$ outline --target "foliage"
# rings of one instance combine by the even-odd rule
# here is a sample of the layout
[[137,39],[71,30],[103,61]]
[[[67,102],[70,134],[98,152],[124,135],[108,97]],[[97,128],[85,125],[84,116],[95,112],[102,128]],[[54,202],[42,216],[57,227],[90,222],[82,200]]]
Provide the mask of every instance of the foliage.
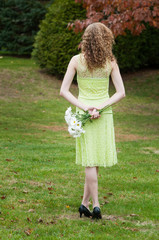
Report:
[[159,4],[158,0],[148,0],[144,1],[138,0],[111,0],[113,1],[107,0],[74,0],[78,3],[83,3],[83,7],[87,9],[87,17],[84,21],[77,20],[73,23],[68,23],[68,29],[74,28],[74,32],[80,32],[87,27],[90,23],[99,21],[103,23],[111,29],[115,37],[119,35],[126,35],[125,29],[130,30],[133,35],[139,35],[145,28],[145,23],[149,23],[149,25],[159,29]]
[[126,30],[126,34],[125,36],[121,35],[117,36],[115,40],[116,44],[115,43],[113,51],[117,59],[121,70],[125,72],[130,71],[134,71],[137,69],[141,68],[150,67],[155,68],[159,66],[159,50],[158,46],[159,40],[159,29],[153,27],[146,23],[146,29],[142,31],[142,33],[138,36],[139,35],[134,35],[129,31],[131,30]]
[[15,54],[19,55],[30,54],[32,50],[32,45],[34,41],[34,37],[39,28],[38,26],[41,20],[44,16],[46,12],[46,7],[45,9],[44,4],[42,4],[37,0],[22,0],[24,1],[18,0],[1,0],[0,5],[0,49],[1,53],[8,53]]
[[85,15],[85,11],[81,4],[77,4],[72,0],[68,0],[64,1],[60,0],[56,0],[48,9],[48,13],[47,13],[45,18],[40,25],[40,30],[37,34],[35,38],[34,49],[32,53],[33,57],[40,66],[41,68],[45,68],[48,72],[59,76],[63,76],[63,75],[66,70],[68,63],[73,55],[77,54],[78,50],[78,45],[81,39],[81,33],[75,34],[74,32],[67,29],[67,25],[69,21],[73,21],[78,18],[78,19],[82,19]]

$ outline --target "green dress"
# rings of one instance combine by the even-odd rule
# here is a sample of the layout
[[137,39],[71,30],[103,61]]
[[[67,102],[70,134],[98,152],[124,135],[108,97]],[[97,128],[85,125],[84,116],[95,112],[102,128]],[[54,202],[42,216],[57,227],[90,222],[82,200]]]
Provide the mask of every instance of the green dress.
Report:
[[[117,154],[115,140],[115,134],[114,127],[112,106],[110,106],[101,113],[101,117],[96,119],[92,119],[92,123],[88,120],[83,127],[86,133],[82,133],[81,136],[76,138],[76,164],[81,165],[86,167],[101,166],[106,167],[115,165],[117,162]],[[94,69],[92,73],[88,69],[86,65],[86,61],[83,54],[81,52],[78,56],[77,79],[78,86],[79,90],[78,100],[88,106],[97,106],[101,103],[106,101],[109,97],[108,88],[109,90],[109,78],[111,71],[111,64],[108,60],[104,68]],[[76,107],[76,112],[85,113],[81,108]]]

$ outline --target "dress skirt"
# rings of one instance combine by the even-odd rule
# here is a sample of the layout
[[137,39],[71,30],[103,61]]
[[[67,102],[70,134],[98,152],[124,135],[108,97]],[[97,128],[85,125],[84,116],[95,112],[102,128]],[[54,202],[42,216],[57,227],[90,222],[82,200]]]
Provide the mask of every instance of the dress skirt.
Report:
[[[92,119],[92,123],[88,120],[84,126],[83,127],[86,133],[82,133],[81,136],[76,138],[76,164],[81,165],[87,167],[101,166],[105,167],[109,167],[114,165],[118,162],[117,157],[115,138],[114,124],[112,107],[110,106],[104,110],[100,115],[102,116],[97,119]],[[107,98],[95,99],[90,99],[82,98],[78,97],[78,100],[83,103],[84,103],[88,106],[97,106],[101,103],[107,100]],[[84,111],[76,106],[76,114],[78,110],[80,114],[85,112]]]

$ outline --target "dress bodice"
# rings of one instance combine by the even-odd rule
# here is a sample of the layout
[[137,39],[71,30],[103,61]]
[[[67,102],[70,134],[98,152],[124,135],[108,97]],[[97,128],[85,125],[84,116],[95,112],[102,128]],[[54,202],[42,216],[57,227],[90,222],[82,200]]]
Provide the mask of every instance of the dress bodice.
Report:
[[95,69],[91,72],[88,68],[86,64],[86,61],[83,54],[81,52],[78,56],[77,78],[77,79],[79,90],[79,96],[80,98],[95,99],[99,99],[107,97],[109,97],[109,92],[108,94],[109,86],[109,76],[111,72],[111,64],[108,60],[106,63],[104,67]]

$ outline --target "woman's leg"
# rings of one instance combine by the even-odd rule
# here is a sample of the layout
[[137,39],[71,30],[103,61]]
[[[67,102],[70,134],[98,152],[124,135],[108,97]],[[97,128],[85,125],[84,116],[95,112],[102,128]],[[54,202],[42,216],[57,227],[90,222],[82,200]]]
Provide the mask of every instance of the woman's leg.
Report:
[[88,182],[86,176],[86,167],[85,169],[85,178],[84,193],[82,203],[82,204],[88,208],[89,210],[89,206],[90,192]]
[[90,195],[91,197],[92,195],[93,203],[93,209],[96,206],[101,207],[99,206],[98,197],[98,180],[97,176],[98,172],[98,166],[97,168],[95,167],[86,167],[85,170],[85,175],[86,173],[85,179],[85,183],[84,194],[82,204],[86,206],[87,208],[88,204]]

